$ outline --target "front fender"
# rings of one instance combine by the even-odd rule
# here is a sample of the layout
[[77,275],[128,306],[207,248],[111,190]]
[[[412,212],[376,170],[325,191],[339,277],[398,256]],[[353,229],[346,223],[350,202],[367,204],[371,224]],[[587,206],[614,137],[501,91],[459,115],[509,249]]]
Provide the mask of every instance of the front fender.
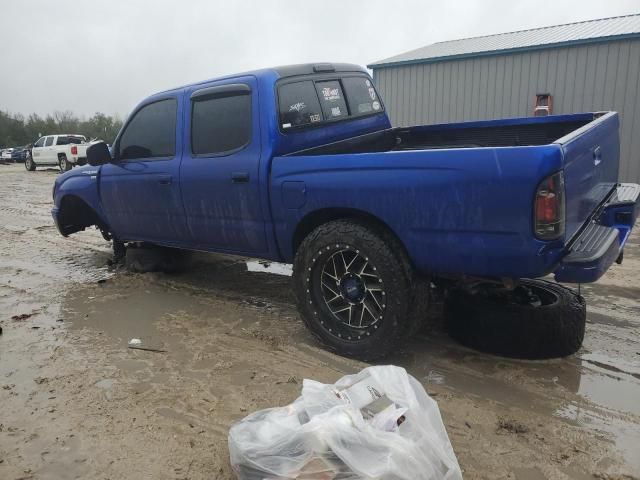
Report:
[[55,219],[61,212],[63,199],[68,196],[73,196],[83,201],[96,215],[100,220],[103,226],[109,226],[100,202],[98,181],[99,177],[99,168],[87,166],[72,170],[58,177],[55,182],[53,194],[54,204],[54,209],[51,211]]

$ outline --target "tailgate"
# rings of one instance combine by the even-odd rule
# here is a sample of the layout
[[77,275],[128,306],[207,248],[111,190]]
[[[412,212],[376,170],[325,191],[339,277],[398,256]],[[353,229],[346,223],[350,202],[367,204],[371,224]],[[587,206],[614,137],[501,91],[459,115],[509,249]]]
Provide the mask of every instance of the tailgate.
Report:
[[619,118],[617,113],[611,112],[604,115],[560,139],[556,143],[562,146],[564,162],[564,174],[566,198],[566,239],[569,240],[580,228],[599,205],[604,201],[618,181],[619,150]]

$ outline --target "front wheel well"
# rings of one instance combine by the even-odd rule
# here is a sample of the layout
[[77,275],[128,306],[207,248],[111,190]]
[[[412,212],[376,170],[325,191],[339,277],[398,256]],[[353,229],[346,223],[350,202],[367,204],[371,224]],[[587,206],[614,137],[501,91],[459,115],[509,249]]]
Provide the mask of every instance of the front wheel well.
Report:
[[395,232],[383,221],[376,216],[362,210],[341,208],[327,208],[311,212],[299,222],[294,232],[292,242],[292,252],[294,256],[304,239],[314,230],[318,227],[329,222],[337,220],[352,220],[370,227],[384,236],[391,243],[393,248],[398,248],[408,261],[411,262],[410,257],[403,243]]
[[97,213],[81,198],[74,195],[66,195],[61,199],[60,206],[60,211],[58,220],[62,234],[65,236],[76,232],[81,231],[90,226],[95,225],[100,229],[104,229],[104,225]]

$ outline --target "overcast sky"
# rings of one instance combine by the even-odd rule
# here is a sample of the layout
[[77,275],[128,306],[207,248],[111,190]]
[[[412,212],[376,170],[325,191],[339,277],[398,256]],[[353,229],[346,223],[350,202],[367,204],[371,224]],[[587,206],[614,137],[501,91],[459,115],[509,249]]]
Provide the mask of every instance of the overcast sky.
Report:
[[398,0],[388,1],[366,0],[226,0],[141,1],[133,0],[0,0],[0,110],[26,114],[33,112],[41,114],[69,110],[81,115],[90,115],[97,111],[124,116],[144,97],[157,91],[221,75],[263,67],[302,62],[339,61],[365,64],[435,42],[640,12],[639,0]]

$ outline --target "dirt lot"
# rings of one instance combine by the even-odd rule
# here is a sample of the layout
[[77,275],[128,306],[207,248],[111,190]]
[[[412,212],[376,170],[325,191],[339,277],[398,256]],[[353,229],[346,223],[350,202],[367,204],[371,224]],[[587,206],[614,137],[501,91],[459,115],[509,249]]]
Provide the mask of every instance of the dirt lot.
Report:
[[[107,267],[111,247],[93,230],[65,239],[57,234],[50,217],[52,183],[58,172],[52,170],[27,173],[22,166],[0,166],[0,361],[0,478],[187,479],[233,478],[228,461],[227,430],[234,421],[257,409],[286,404],[299,394],[303,377],[331,382],[366,365],[324,352],[306,332],[297,316],[286,276],[249,272],[243,260],[224,256],[199,254],[192,269],[179,275],[133,274]],[[422,333],[387,361],[407,368],[437,401],[465,478],[554,479],[577,478],[637,478],[640,474],[640,267],[639,236],[633,236],[623,265],[614,267],[598,285],[581,287],[590,307],[585,345],[578,355],[560,360],[536,362],[508,360],[477,353],[459,346],[442,332]],[[127,349],[128,340],[135,337],[165,353]]]

